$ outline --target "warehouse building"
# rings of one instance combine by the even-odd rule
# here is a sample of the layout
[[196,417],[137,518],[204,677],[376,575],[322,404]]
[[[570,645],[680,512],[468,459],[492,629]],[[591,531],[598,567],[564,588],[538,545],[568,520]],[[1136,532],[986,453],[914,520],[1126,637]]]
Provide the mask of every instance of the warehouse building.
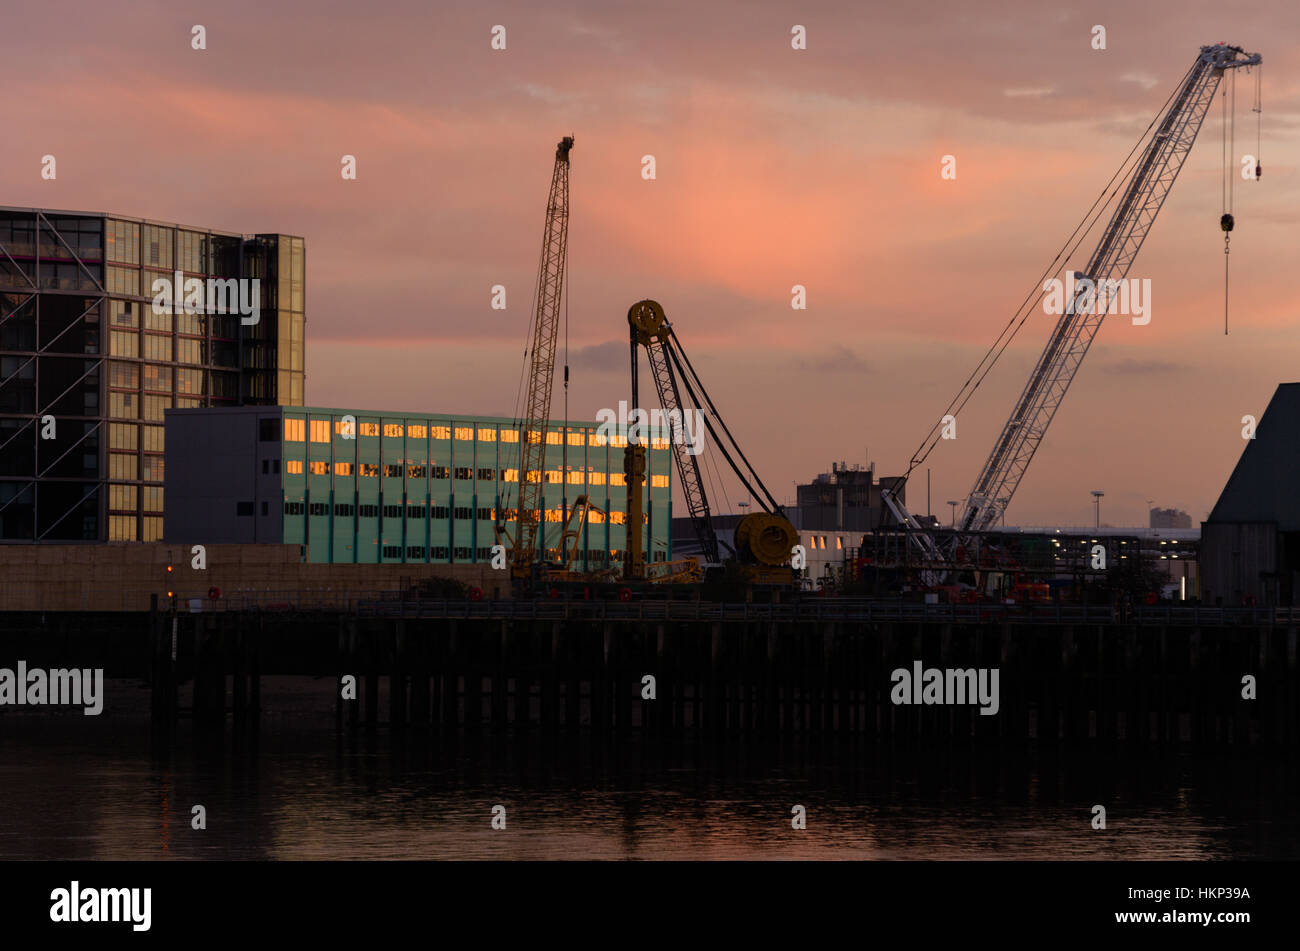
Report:
[[[0,207],[0,543],[96,541],[156,541],[162,538],[164,503],[164,414],[167,409],[265,404],[301,405],[304,401],[305,251],[303,238],[277,234],[242,235],[107,214]],[[240,312],[211,313],[181,306],[156,306],[155,281],[177,282],[258,288],[256,321]],[[172,304],[183,303],[179,289]]]
[[1212,605],[1294,606],[1300,593],[1300,454],[1300,383],[1279,384],[1216,504],[1201,529],[1200,563],[1203,601]]
[[[510,535],[515,534],[519,476],[520,423],[505,418],[452,416],[310,407],[240,407],[208,410],[170,410],[166,415],[168,451],[165,541],[182,545],[261,542],[298,545],[305,561],[336,563],[489,563],[498,513],[504,513]],[[621,562],[626,543],[625,437],[604,435],[596,424],[552,422],[545,433],[543,532],[539,532],[539,552],[554,561],[566,518],[578,497],[587,494],[597,508],[581,531],[576,567],[587,570]],[[647,561],[671,560],[671,453],[666,439],[654,438],[647,450],[648,482],[644,517]]]

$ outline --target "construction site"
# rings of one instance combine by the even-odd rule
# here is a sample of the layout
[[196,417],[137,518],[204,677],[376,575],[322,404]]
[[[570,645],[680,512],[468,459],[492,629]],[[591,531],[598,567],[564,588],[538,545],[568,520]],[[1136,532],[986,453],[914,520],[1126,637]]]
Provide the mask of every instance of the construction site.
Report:
[[[571,371],[558,345],[566,304],[570,167],[580,153],[571,134],[555,146],[520,395],[513,416],[466,416],[295,405],[202,406],[167,410],[164,525],[161,540],[1,547],[0,626],[33,662],[89,652],[151,684],[159,720],[256,715],[258,677],[267,672],[361,677],[361,702],[338,712],[339,722],[721,731],[800,730],[1035,739],[1296,744],[1300,731],[1295,671],[1300,561],[1287,517],[1261,518],[1232,502],[1232,480],[1208,525],[1259,523],[1244,567],[1238,537],[1226,528],[1138,533],[1111,529],[1006,530],[1006,512],[1182,168],[1224,78],[1261,66],[1261,56],[1224,44],[1203,47],[1166,102],[897,476],[839,463],[783,504],[752,463],[706,386],[712,366],[693,363],[683,344],[692,320],[653,299],[630,294],[624,325],[628,348],[626,403],[614,419],[556,419],[557,388],[567,393]],[[968,494],[945,521],[910,509],[906,489],[1041,301],[1043,280],[1076,257],[1088,237],[1096,238],[1065,305]],[[998,666],[1014,684],[996,725],[965,714],[897,711],[886,701],[888,669],[917,657],[945,666]],[[1293,386],[1283,387],[1248,449],[1236,495],[1264,456],[1300,475],[1294,453],[1278,449],[1295,419]],[[1270,702],[1246,713],[1230,702],[1233,682],[1252,670],[1269,683]],[[655,712],[635,698],[647,672],[661,685]],[[744,495],[743,512],[722,511],[723,499]],[[1226,243],[1235,223],[1226,206],[1219,223]],[[213,465],[212,445],[233,447]]]

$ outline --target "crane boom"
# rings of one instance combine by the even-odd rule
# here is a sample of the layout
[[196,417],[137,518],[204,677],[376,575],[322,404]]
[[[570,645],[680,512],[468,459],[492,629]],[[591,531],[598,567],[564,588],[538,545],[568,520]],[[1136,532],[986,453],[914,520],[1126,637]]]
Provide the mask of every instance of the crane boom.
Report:
[[521,424],[517,532],[510,560],[515,577],[527,575],[536,559],[544,485],[542,476],[552,395],[560,309],[565,271],[569,209],[569,155],[574,143],[573,136],[566,136],[558,143],[548,201],[538,277],[531,346],[531,357],[525,414]]
[[991,528],[1005,511],[1102,322],[1111,301],[1110,294],[1128,272],[1193,145],[1225,70],[1262,63],[1260,54],[1247,54],[1241,48],[1221,44],[1204,47],[1124,188],[1123,195],[1082,275],[1092,285],[1081,283],[1077,294],[1066,306],[967,499],[959,524],[963,532],[978,532]]

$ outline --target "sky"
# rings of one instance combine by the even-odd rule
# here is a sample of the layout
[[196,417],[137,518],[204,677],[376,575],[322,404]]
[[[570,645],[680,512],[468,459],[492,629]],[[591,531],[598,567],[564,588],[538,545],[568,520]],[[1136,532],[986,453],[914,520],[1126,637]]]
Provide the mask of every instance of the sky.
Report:
[[[307,242],[307,401],[308,405],[514,416],[556,141],[573,134],[567,299],[568,417],[585,421],[629,396],[626,310],[641,298],[659,300],[730,429],[778,500],[838,460],[897,475],[1195,59],[1201,45],[1223,41],[1263,54],[1263,110],[1257,138],[1253,75],[1237,77],[1234,162],[1258,150],[1263,177],[1234,183],[1229,335],[1223,333],[1223,123],[1218,99],[1129,276],[1151,281],[1150,324],[1107,318],[1007,512],[1007,525],[1091,524],[1099,489],[1104,523],[1145,525],[1148,500],[1205,518],[1243,449],[1242,416],[1261,415],[1276,384],[1300,380],[1300,297],[1293,276],[1300,249],[1300,8],[1292,0],[1107,2],[717,3],[137,2],[121,4],[9,1],[0,22],[0,77],[6,90],[6,134],[0,140],[0,205],[109,212],[224,230],[300,234]],[[929,458],[934,512],[967,495],[1054,323],[1038,310]],[[926,511],[926,467],[909,484],[909,508]],[[733,482],[714,505],[724,512],[745,497]],[[340,176],[342,155],[356,156],[356,180]],[[57,157],[57,179],[40,177],[45,154]],[[806,287],[806,310],[791,309],[793,285]],[[492,286],[505,285],[507,308],[492,310]],[[193,25],[204,26],[206,50],[192,49]],[[943,156],[955,157],[956,178],[941,177]],[[804,26],[806,49],[791,48],[794,26]],[[1094,26],[1105,26],[1106,49],[1093,49]],[[505,27],[506,49],[491,48],[496,25]],[[644,155],[655,156],[655,179],[642,177]],[[1082,268],[1093,241],[1068,260]],[[564,415],[558,385],[551,416]]]

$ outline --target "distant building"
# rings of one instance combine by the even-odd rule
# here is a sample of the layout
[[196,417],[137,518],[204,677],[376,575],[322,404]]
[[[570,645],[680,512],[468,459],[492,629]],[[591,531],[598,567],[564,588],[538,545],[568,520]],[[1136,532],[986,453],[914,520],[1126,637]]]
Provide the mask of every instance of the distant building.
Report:
[[1192,527],[1191,517],[1187,512],[1171,508],[1166,509],[1156,508],[1149,511],[1149,528],[1188,529]]
[[1295,605],[1300,594],[1300,441],[1295,437],[1300,428],[1300,383],[1279,384],[1257,427],[1254,438],[1249,440],[1208,519],[1202,523],[1201,561],[1202,599],[1208,603],[1234,607],[1245,603],[1280,606]]

